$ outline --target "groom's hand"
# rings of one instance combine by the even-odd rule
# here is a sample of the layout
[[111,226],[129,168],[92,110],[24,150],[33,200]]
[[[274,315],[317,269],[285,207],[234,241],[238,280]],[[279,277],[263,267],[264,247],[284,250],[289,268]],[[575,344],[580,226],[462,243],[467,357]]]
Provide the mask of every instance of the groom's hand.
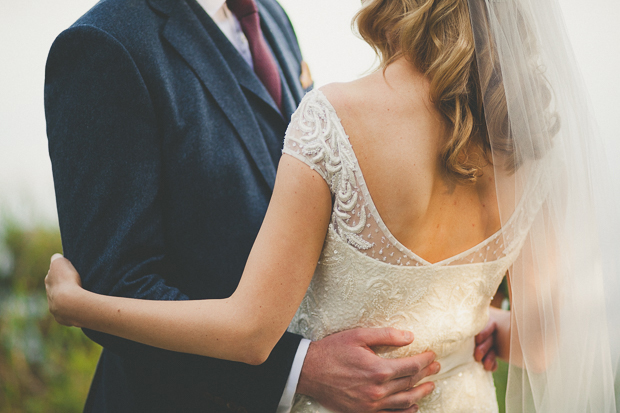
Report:
[[387,410],[403,412],[417,412],[419,400],[431,393],[435,387],[432,382],[416,385],[423,378],[436,373],[440,370],[439,363],[434,362],[435,353],[427,352],[409,358],[393,359],[385,359],[376,355],[372,348],[378,346],[390,346],[401,347],[413,342],[413,334],[389,328],[380,329],[356,329],[334,334],[316,342],[311,343],[305,360],[296,393],[311,396],[328,409],[343,413],[383,412]]
[[492,319],[490,319],[486,326],[475,338],[476,347],[474,351],[474,357],[476,361],[481,362],[486,370],[494,373],[498,368],[495,338],[496,332],[498,328],[496,321]]

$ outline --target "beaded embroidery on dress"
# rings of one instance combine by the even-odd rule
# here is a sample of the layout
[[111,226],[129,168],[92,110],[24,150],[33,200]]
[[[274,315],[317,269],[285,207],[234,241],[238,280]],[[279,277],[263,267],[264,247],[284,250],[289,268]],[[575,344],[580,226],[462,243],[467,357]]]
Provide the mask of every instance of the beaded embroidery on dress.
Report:
[[[334,200],[332,215],[322,253],[309,288],[288,330],[314,341],[337,332],[359,327],[392,327],[413,331],[416,338],[411,345],[398,349],[378,348],[376,353],[389,358],[404,357],[430,350],[435,352],[442,368],[438,374],[427,379],[436,382],[435,391],[419,403],[421,413],[450,413],[467,412],[494,413],[498,411],[492,375],[473,359],[474,337],[488,322],[488,306],[506,272],[520,251],[531,223],[540,209],[546,191],[543,185],[532,185],[525,192],[517,209],[500,231],[476,246],[451,258],[432,264],[419,257],[396,240],[382,221],[367,189],[357,159],[335,110],[320,89],[306,95],[293,117],[286,135],[283,152],[298,159],[320,174],[328,184]],[[298,395],[292,411],[297,413],[330,412],[311,398]]]

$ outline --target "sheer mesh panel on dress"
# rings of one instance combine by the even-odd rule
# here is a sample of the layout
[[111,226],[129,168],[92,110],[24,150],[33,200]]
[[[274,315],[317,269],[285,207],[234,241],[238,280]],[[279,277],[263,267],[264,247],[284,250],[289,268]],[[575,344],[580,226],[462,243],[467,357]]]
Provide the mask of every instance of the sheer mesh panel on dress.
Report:
[[[323,93],[319,90],[314,90],[306,95],[293,116],[285,137],[283,153],[290,155],[305,163],[323,177],[329,187],[333,198],[333,210],[330,224],[338,235],[353,248],[370,257],[388,264],[402,266],[461,265],[494,261],[519,248],[536,213],[542,203],[545,194],[533,194],[531,190],[523,192],[522,199],[513,215],[504,225],[502,229],[481,243],[464,252],[436,263],[431,263],[418,256],[400,243],[384,224],[373,202],[349,139],[335,110]],[[531,189],[543,190],[534,186]]]

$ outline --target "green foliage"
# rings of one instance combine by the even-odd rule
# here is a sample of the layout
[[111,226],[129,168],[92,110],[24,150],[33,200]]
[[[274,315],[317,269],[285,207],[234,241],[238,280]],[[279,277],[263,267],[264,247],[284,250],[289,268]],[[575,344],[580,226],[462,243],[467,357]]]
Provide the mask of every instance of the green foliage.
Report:
[[507,386],[508,370],[508,364],[502,361],[498,360],[498,367],[497,371],[493,374],[497,397],[499,408],[499,412],[502,413],[506,412],[505,406],[506,390]]
[[[499,408],[499,413],[505,413],[505,402],[507,385],[508,375],[508,364],[498,359],[498,370],[493,374]],[[509,295],[509,289],[507,276],[503,280],[495,296],[500,298],[501,307],[506,310],[510,310],[510,304],[508,299]]]
[[43,228],[25,229],[14,223],[8,223],[4,227],[0,241],[0,412],[12,413],[23,412],[81,412],[101,348],[85,337],[80,330],[61,326],[54,321],[47,309],[44,281],[51,255],[62,250],[58,229]]

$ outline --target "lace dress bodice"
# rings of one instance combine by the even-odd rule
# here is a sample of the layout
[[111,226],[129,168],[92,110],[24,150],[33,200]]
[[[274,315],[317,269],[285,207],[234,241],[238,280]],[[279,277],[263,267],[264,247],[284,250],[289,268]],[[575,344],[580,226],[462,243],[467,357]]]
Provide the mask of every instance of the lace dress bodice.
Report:
[[[473,360],[474,337],[487,324],[489,304],[506,272],[519,253],[532,219],[541,202],[521,202],[513,214],[500,231],[471,249],[437,263],[429,263],[402,245],[390,232],[379,215],[367,188],[355,154],[335,110],[321,91],[315,90],[307,95],[294,115],[286,135],[283,152],[298,159],[320,174],[329,186],[333,199],[333,210],[322,253],[309,288],[288,329],[313,341],[334,333],[358,327],[392,327],[412,331],[416,338],[411,345],[400,348],[380,348],[375,350],[383,357],[404,357],[430,350],[435,352],[442,368],[439,374],[430,378],[436,385],[435,391],[420,403],[420,412],[497,412],[492,376]],[[298,395],[293,412],[328,412],[315,401]],[[542,195],[531,198],[523,195],[522,199],[542,199]]]

